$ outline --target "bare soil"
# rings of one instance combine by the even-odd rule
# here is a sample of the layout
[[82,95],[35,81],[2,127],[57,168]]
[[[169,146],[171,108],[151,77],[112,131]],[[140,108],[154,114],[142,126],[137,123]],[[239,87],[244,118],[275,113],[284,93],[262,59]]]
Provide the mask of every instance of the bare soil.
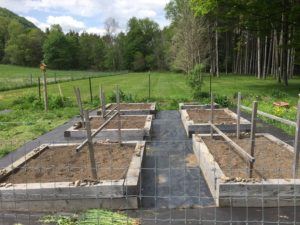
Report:
[[[47,149],[18,169],[12,174],[6,178],[1,180],[1,183],[33,183],[56,182],[73,182],[79,180],[87,180],[92,179],[91,172],[88,150],[86,146],[78,154],[75,150],[76,146],[67,146],[65,147],[51,147]],[[132,158],[135,148],[135,144],[124,144],[120,146],[117,144],[94,144],[95,157],[97,168],[97,172],[98,180],[118,180],[124,178],[126,174]]]
[[[288,179],[292,177],[293,154],[288,150],[282,146],[272,141],[265,137],[256,137],[255,151],[254,158],[255,156],[254,171],[254,178],[261,179]],[[225,175],[230,178],[248,178],[248,166],[245,162],[232,148],[223,138],[215,137],[212,141],[211,137],[202,137],[209,150]],[[241,139],[237,139],[234,137],[230,138],[246,151],[250,154],[250,137],[244,137]]]
[[[120,106],[120,110],[150,110],[152,104],[146,104],[148,103],[140,104],[131,104],[121,103]],[[109,110],[115,108],[117,104],[113,103],[115,104],[111,104],[107,109]]]
[[[194,121],[194,123],[208,123],[210,119],[210,116],[211,110],[191,109],[192,110],[187,110],[187,114],[188,113],[190,119]],[[213,120],[214,124],[232,124],[236,123],[236,120],[234,119],[228,114],[223,110],[214,110],[213,113]]]
[[[121,129],[143,129],[145,126],[146,121],[147,117],[145,116],[121,116]],[[98,118],[93,117],[90,121],[91,129],[97,129],[106,121],[101,117],[96,117]],[[108,129],[118,129],[118,116],[116,116],[113,120],[108,123],[105,128]],[[85,128],[81,127],[80,130],[82,130]]]

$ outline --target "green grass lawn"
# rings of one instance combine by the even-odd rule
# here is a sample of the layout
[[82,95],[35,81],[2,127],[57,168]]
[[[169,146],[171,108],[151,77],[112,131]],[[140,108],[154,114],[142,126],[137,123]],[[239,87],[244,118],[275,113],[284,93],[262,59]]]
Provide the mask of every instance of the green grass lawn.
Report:
[[[165,73],[151,72],[151,98],[148,100],[148,73],[131,73],[124,75],[92,78],[92,88],[94,99],[94,103],[90,103],[89,83],[87,79],[60,83],[63,94],[67,103],[64,107],[60,108],[59,96],[59,91],[58,84],[48,84],[49,95],[52,96],[52,108],[48,113],[44,113],[42,103],[38,99],[38,87],[32,87],[0,92],[0,110],[7,109],[13,109],[11,113],[4,115],[0,115],[0,155],[3,155],[15,149],[23,144],[60,125],[75,115],[80,113],[75,103],[75,96],[73,91],[73,87],[80,87],[85,108],[94,108],[99,105],[98,93],[100,83],[104,87],[108,103],[116,85],[119,85],[121,90],[125,93],[127,101],[139,102],[152,101],[156,101],[161,109],[177,109],[179,102],[193,101],[191,89],[187,86],[184,75],[170,72]],[[242,76],[224,75],[219,78],[212,78],[212,91],[218,95],[221,100],[225,98],[232,104],[235,104],[235,97],[237,92],[242,92],[244,105],[250,106],[253,100],[259,101],[259,110],[267,112],[292,120],[296,121],[296,111],[295,107],[297,103],[300,90],[300,79],[296,78],[290,81],[290,87],[285,87],[279,84],[274,79],[261,80],[248,76]],[[272,105],[274,101],[287,101],[292,106],[288,109],[278,109]],[[209,78],[205,76],[203,90],[205,92],[209,91]],[[295,128],[282,127],[288,132],[293,133]],[[199,100],[203,102],[209,102],[208,98]],[[27,73],[26,67],[23,74]]]
[[[38,83],[38,77],[41,77],[41,72],[39,68],[25,67],[10,65],[6,65],[0,64],[0,90],[7,90],[25,87],[37,85]],[[121,73],[125,73],[125,71],[113,72],[88,71],[79,71],[69,70],[65,71],[59,70],[54,70],[48,69],[46,74],[49,82],[61,82],[71,80],[76,80],[89,77],[94,77],[107,76],[116,74]]]

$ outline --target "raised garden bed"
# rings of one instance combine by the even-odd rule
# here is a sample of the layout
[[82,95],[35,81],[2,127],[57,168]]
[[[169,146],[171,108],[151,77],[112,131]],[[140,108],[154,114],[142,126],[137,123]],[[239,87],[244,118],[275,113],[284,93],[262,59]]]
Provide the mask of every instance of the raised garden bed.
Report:
[[121,146],[116,143],[95,142],[94,145],[95,158],[97,169],[97,180],[91,179],[91,171],[89,161],[88,148],[84,147],[78,154],[75,149],[79,144],[46,144],[34,149],[20,159],[0,171],[0,176],[1,210],[18,211],[51,211],[54,209],[58,211],[77,211],[92,208],[123,209],[134,209],[138,208],[139,179],[145,146],[145,142],[123,142]]
[[[152,114],[155,115],[156,111],[156,103],[121,103],[120,106],[120,113],[123,115],[148,115]],[[107,104],[106,107],[106,113],[108,113],[118,105],[115,103],[111,104]],[[102,115],[102,110],[101,108],[97,111],[97,115]]]
[[[122,140],[142,140],[146,137],[149,137],[151,133],[151,128],[153,117],[152,115],[126,115],[128,116],[123,115],[121,118],[121,132]],[[107,125],[104,130],[97,134],[96,139],[105,140],[109,139],[110,140],[118,140],[118,117],[113,118]],[[81,122],[78,122],[63,133],[65,137],[78,137],[87,136],[86,131]],[[102,125],[105,121],[102,117],[98,116],[90,116],[90,123],[92,131],[93,132]]]
[[[197,133],[210,133],[210,127],[209,122],[211,109],[191,109],[189,110],[180,110],[181,118],[185,129],[188,136],[191,137],[192,134]],[[214,117],[213,122],[221,131],[226,132],[232,132],[236,131],[237,127],[237,114],[228,109],[224,108],[225,109],[216,109],[212,112]],[[241,117],[240,120],[240,131],[249,131],[251,126],[249,121]]]
[[[193,134],[193,149],[210,190],[215,200],[216,206],[249,207],[266,207],[295,206],[300,205],[300,179],[292,179],[293,152],[293,148],[270,134],[261,133],[256,135],[255,158],[253,178],[249,179],[249,166],[230,146],[223,138],[217,135],[212,139],[209,134]],[[232,137],[230,138],[250,154],[250,142],[249,137],[245,137],[238,139]]]
[[[179,110],[195,109],[209,109],[211,108],[211,104],[201,104],[196,102],[192,102],[190,103],[179,103]],[[214,104],[214,108],[219,108],[220,106],[219,104],[215,103]]]

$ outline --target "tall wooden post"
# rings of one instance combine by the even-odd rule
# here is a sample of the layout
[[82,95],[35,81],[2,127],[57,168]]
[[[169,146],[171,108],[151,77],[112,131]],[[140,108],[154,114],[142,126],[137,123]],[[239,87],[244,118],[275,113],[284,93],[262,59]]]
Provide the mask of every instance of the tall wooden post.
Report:
[[148,75],[148,98],[150,102],[151,92],[151,73],[149,70]]
[[42,63],[40,66],[40,68],[42,72],[43,77],[44,93],[44,106],[46,113],[48,110],[48,99],[47,86],[46,71],[46,64]]
[[92,89],[91,81],[91,77],[89,77],[89,88],[90,94],[90,98],[91,104],[93,102],[93,98]]
[[240,110],[241,104],[241,94],[242,93],[238,92],[238,96],[237,107],[237,138],[240,139],[240,116],[241,108]]
[[119,91],[119,87],[117,84],[116,95],[117,102],[118,118],[118,141],[120,146],[122,141],[121,132],[121,122],[120,107],[120,98]]
[[39,100],[41,100],[41,84],[40,77],[38,77],[38,88]]
[[84,113],[85,122],[86,126],[87,135],[88,143],[89,155],[91,170],[92,178],[96,180],[97,178],[97,171],[95,159],[93,144],[92,139],[90,123],[89,118],[89,114],[88,110],[85,110]]
[[[253,103],[252,113],[251,128],[250,145],[250,153],[253,158],[254,156],[255,144],[256,130],[256,126],[257,112],[257,108],[258,104],[255,100]],[[253,174],[254,161],[250,163],[249,177],[252,178]]]
[[99,94],[101,105],[101,112],[102,112],[101,114],[103,118],[104,118],[104,117],[106,113],[106,107],[105,96],[104,91],[102,85],[100,85],[99,90]]
[[75,88],[74,86],[74,90],[76,97],[77,103],[80,109],[80,116],[84,127],[85,127],[84,114],[83,107],[81,99],[80,89],[79,88]]
[[297,113],[297,117],[296,132],[295,136],[294,151],[294,155],[293,172],[293,178],[295,179],[297,178],[299,162],[300,143],[300,99],[298,102]]
[[[210,123],[213,124],[214,122],[214,117],[213,119],[214,114],[213,116],[214,106],[214,97],[212,92],[211,95],[211,104],[210,119]],[[210,128],[211,138],[213,138],[213,128],[212,127]]]

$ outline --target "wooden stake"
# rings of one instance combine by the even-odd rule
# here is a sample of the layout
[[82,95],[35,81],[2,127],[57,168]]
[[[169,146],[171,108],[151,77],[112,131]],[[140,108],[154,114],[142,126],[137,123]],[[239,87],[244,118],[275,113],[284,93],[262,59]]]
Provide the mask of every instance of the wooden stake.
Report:
[[47,113],[48,109],[48,100],[47,85],[46,72],[44,71],[41,73],[43,74],[44,92],[44,98],[45,110]]
[[296,179],[298,172],[299,161],[300,143],[300,100],[298,101],[297,114],[297,122],[295,138],[294,149],[294,155],[293,172],[293,178]]
[[104,91],[102,87],[102,85],[100,85],[100,91],[99,89],[100,93],[99,92],[100,96],[101,106],[102,116],[104,119],[106,111],[106,107],[105,96]]
[[[214,103],[214,97],[212,92],[211,94],[211,106],[210,119],[210,123],[213,124],[214,118],[213,117]],[[210,131],[211,135],[211,138],[213,138],[213,130],[212,126]]]
[[240,155],[245,162],[250,163],[255,161],[255,158],[247,153],[247,152],[233,141],[225,134],[218,128],[215,125],[211,124],[210,124],[213,129],[222,137],[223,137],[226,142],[233,147],[233,149],[236,153]]
[[40,77],[38,77],[38,88],[39,100],[41,100],[41,84]]
[[[252,113],[251,128],[250,145],[250,154],[253,158],[254,156],[255,144],[256,128],[257,110],[258,103],[255,101],[254,100],[253,105]],[[249,177],[252,178],[253,174],[254,161],[250,163]]]
[[237,109],[237,138],[240,139],[240,113],[241,109],[240,111],[241,103],[241,94],[242,93],[238,92],[238,96]]
[[119,91],[119,87],[117,84],[116,95],[117,102],[118,118],[118,141],[120,146],[122,141],[121,134],[121,122],[120,107],[120,98]]
[[58,84],[58,87],[61,98],[64,103],[64,98],[62,90],[60,84]]
[[74,86],[74,91],[76,96],[78,107],[79,105],[80,111],[80,116],[84,127],[85,127],[84,116],[83,106],[82,104],[80,90],[79,88],[75,88]]
[[90,98],[91,104],[93,102],[93,98],[92,89],[91,81],[91,77],[89,77],[89,88],[90,94]]
[[85,122],[86,126],[87,135],[88,143],[89,155],[91,170],[92,178],[96,180],[97,178],[97,172],[95,159],[94,152],[93,144],[92,140],[91,129],[90,125],[89,114],[88,110],[85,110],[84,113]]

